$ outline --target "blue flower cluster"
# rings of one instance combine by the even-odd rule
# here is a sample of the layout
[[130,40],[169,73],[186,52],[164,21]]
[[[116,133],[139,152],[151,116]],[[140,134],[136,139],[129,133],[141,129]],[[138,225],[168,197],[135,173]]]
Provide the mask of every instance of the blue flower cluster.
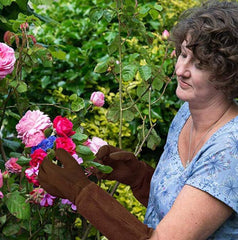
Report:
[[33,154],[35,150],[39,149],[40,148],[46,152],[48,148],[49,149],[52,149],[54,145],[55,139],[56,141],[56,136],[51,136],[41,141],[38,145],[31,148],[31,154]]

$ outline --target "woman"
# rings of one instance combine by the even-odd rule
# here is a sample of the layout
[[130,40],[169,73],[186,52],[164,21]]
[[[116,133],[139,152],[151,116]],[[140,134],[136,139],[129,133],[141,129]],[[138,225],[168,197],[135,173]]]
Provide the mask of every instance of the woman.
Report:
[[112,179],[130,185],[134,194],[147,208],[145,219],[145,225],[139,222],[111,197],[86,178],[80,168],[66,152],[61,149],[56,150],[57,157],[64,163],[64,168],[60,168],[45,158],[40,168],[39,177],[41,185],[52,195],[69,199],[77,205],[78,211],[90,221],[106,236],[110,239],[190,240],[201,240],[205,239],[226,240],[238,239],[238,107],[234,99],[238,97],[238,4],[229,2],[216,2],[188,12],[185,17],[175,27],[172,36],[175,45],[178,58],[175,68],[178,84],[176,91],[177,96],[185,102],[178,112],[171,124],[163,154],[155,171],[149,166],[137,160],[133,154],[111,146],[103,146],[98,152],[96,161],[112,166],[114,171],[110,174],[95,173],[99,178]]

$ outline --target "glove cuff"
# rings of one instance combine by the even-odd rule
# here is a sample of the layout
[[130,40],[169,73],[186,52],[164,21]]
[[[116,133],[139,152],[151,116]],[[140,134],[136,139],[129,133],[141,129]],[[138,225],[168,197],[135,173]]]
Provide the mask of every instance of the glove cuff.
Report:
[[92,182],[85,187],[76,198],[75,204],[76,204],[78,212],[87,219],[104,235],[109,239],[112,240],[130,239],[131,240],[145,240],[150,238],[154,230],[141,222],[133,215],[124,208],[119,202],[106,192],[102,189]]

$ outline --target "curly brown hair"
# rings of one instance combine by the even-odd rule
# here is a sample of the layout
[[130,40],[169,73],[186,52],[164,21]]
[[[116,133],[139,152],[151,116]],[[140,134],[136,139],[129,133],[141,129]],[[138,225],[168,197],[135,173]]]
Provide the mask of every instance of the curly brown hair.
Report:
[[193,53],[195,58],[198,59],[200,67],[211,72],[211,80],[216,88],[221,90],[225,93],[227,97],[232,99],[238,97],[238,2],[231,2],[209,1],[202,6],[188,10],[182,15],[180,20],[174,28],[173,28],[170,40],[175,43],[177,57],[181,52],[181,45],[184,40],[188,41],[186,47],[190,49]]

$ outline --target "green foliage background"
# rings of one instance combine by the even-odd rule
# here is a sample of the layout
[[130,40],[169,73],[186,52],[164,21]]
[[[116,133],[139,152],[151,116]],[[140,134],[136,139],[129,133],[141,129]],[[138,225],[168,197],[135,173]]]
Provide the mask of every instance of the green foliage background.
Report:
[[[38,44],[24,61],[24,68],[21,78],[22,88],[8,102],[1,128],[1,145],[7,158],[14,151],[22,151],[22,146],[16,136],[15,126],[26,110],[39,108],[53,118],[59,114],[70,118],[76,127],[82,127],[90,137],[97,136],[115,146],[121,146],[125,149],[133,151],[141,144],[144,137],[150,130],[152,125],[156,124],[139,152],[139,158],[155,167],[163,148],[170,122],[181,104],[175,96],[176,81],[173,75],[175,58],[170,56],[174,48],[162,36],[162,32],[166,29],[170,31],[183,11],[192,6],[199,4],[199,0],[190,0],[186,1],[176,0],[169,1],[165,0],[155,1],[145,0],[141,1],[127,0],[123,1],[101,0],[60,0],[56,1],[40,0],[0,0],[0,38],[8,30],[18,33],[20,24],[26,21],[30,21],[30,33],[35,36]],[[39,209],[32,207],[30,213],[34,213],[30,223],[32,229],[29,229],[29,221],[24,220],[19,224],[15,224],[11,215],[11,221],[4,218],[2,214],[6,209],[0,208],[1,239],[27,239],[30,233],[31,239],[45,239],[78,239],[84,235],[86,222],[67,208],[53,209],[53,214],[47,209],[39,214]],[[127,186],[121,184],[114,195],[125,207],[142,221],[146,209],[138,203]],[[103,108],[94,107],[93,111],[82,110],[82,104],[89,105],[88,99],[93,91],[101,91],[105,94],[106,102]],[[0,84],[1,93],[0,104],[1,116],[3,113],[3,104],[6,99],[8,92],[7,82],[3,80]],[[123,112],[122,130],[119,123],[119,104],[120,96],[123,98],[123,107],[133,106]],[[99,234],[92,228],[87,239],[94,239]],[[101,187],[109,189],[112,182],[104,181]],[[118,90],[121,76],[123,83],[121,96]],[[2,155],[0,161],[0,168],[4,169],[4,160]],[[42,213],[51,221],[40,220]],[[145,89],[154,89],[146,93]],[[136,103],[130,99],[138,99]],[[57,225],[52,223],[57,219]],[[34,232],[33,228],[40,229]],[[122,71],[120,77],[120,66]],[[119,9],[116,3],[120,4]],[[61,214],[57,215],[58,210]]]

